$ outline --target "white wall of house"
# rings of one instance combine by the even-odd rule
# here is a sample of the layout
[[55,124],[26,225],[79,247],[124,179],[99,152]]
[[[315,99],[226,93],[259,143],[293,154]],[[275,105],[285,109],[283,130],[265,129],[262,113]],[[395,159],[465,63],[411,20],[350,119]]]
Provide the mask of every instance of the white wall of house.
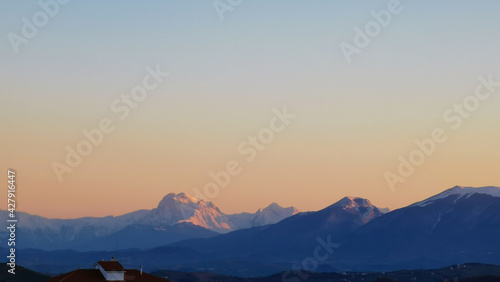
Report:
[[123,281],[124,279],[124,271],[106,271],[106,275],[105,277],[107,281]]
[[124,277],[125,271],[107,271],[102,268],[98,263],[97,266],[97,267],[101,272],[107,281],[123,281],[124,279]]

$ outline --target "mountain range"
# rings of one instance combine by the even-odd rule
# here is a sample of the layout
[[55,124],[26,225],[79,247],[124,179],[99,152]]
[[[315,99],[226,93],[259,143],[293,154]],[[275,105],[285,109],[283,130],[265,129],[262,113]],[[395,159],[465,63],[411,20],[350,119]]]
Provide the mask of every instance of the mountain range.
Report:
[[[95,217],[89,217],[73,219],[50,219],[21,212],[16,213],[18,221],[18,240],[23,242],[18,248],[33,248],[45,250],[71,249],[81,251],[114,250],[118,249],[137,248],[143,249],[156,247],[174,242],[191,238],[206,238],[236,230],[275,223],[299,212],[295,207],[284,208],[274,203],[263,209],[259,209],[256,213],[224,214],[213,203],[199,200],[184,193],[175,194],[170,192],[159,203],[157,207],[151,210],[139,210],[119,216]],[[0,244],[4,244],[8,234],[3,229],[0,233]],[[0,218],[5,221],[8,215],[7,211],[1,210]]]
[[409,266],[421,268],[429,268],[438,262],[445,265],[449,262],[457,263],[470,262],[485,262],[500,263],[500,187],[485,187],[477,188],[456,186],[432,197],[401,209],[396,210],[376,219],[354,231],[339,249],[337,253],[337,265],[350,266],[354,263],[363,265],[363,269],[387,270],[397,266],[403,268]]
[[[117,256],[124,266],[146,265],[150,271],[166,269],[182,271],[208,271],[216,273],[246,277],[264,276],[283,271],[284,281],[302,281],[302,270],[318,272],[369,271],[389,271],[401,269],[429,269],[470,262],[500,264],[500,188],[491,186],[478,188],[457,186],[424,200],[384,214],[366,199],[354,197],[346,197],[319,211],[297,213],[272,224],[240,229],[222,234],[177,241],[163,246],[144,250],[136,249],[122,249],[117,252],[102,251],[92,252],[80,252],[68,250],[48,251],[29,249],[19,249],[19,256],[23,256],[23,263],[31,269],[48,272],[69,270],[80,267],[87,267],[97,260]],[[196,220],[175,224],[187,224],[211,232],[215,232],[194,224]],[[141,241],[143,235],[137,234],[136,241]]]

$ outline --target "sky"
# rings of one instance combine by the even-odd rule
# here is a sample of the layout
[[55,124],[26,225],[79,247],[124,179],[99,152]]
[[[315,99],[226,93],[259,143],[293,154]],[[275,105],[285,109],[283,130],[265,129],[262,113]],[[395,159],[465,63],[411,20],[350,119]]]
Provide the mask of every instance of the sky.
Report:
[[[431,196],[454,186],[500,186],[500,110],[499,1],[319,1],[218,0],[214,1],[39,1],[4,1],[0,10],[0,128],[0,170],[15,169],[17,210],[52,218],[118,215],[140,209],[154,209],[165,194],[183,192],[210,200],[225,213],[253,212],[274,202],[304,211],[320,210],[346,196],[364,197],[379,207],[399,208]],[[96,133],[89,139],[82,131]],[[0,209],[7,209],[3,200]]]

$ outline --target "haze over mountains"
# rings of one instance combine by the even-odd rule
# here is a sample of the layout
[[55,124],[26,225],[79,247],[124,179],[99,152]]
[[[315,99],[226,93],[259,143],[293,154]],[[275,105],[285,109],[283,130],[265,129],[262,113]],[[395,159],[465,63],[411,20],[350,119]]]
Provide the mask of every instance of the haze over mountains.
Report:
[[[100,218],[90,217],[71,219],[50,219],[21,212],[17,213],[18,221],[18,239],[24,243],[17,248],[35,248],[45,250],[72,249],[80,251],[109,250],[132,248],[149,248],[191,238],[204,238],[214,236],[243,228],[247,228],[275,223],[299,212],[293,207],[284,208],[275,203],[273,203],[264,209],[260,209],[255,213],[244,213],[229,215],[224,214],[212,203],[199,200],[184,193],[175,194],[171,193],[163,198],[155,209],[149,210],[140,210],[119,216],[109,216]],[[0,234],[2,243],[8,234],[2,230]],[[3,219],[7,220],[7,211],[2,210],[0,215]]]
[[[346,197],[319,211],[298,213],[273,224],[240,229],[222,234],[207,234],[201,237],[174,242],[160,247],[143,250],[136,249],[120,250],[117,255],[124,265],[144,265],[153,270],[167,269],[189,271],[209,270],[216,273],[243,276],[267,275],[281,271],[303,269],[319,272],[360,271],[386,271],[402,269],[436,268],[469,262],[500,264],[500,188],[491,186],[478,188],[456,186],[432,197],[397,210],[383,213],[366,199],[353,197]],[[62,271],[91,265],[95,260],[115,256],[116,252],[45,251],[20,249],[19,253],[27,267],[35,270]],[[188,222],[181,222],[170,226],[188,226],[209,232],[215,232],[193,224],[202,218],[208,226],[230,226],[237,221],[226,221],[227,217],[219,216],[216,208],[204,203],[198,203],[209,210],[197,215],[197,207],[190,210],[194,216],[187,217]],[[194,204],[187,195],[167,195],[159,206],[166,205],[172,209],[170,221],[178,220],[171,203]],[[137,244],[144,240],[144,229],[136,233],[130,232],[128,240]],[[261,214],[270,214],[275,209],[281,211],[285,209],[272,206],[254,214],[253,219],[266,217]],[[240,214],[238,219],[251,225],[253,220],[248,221],[249,216]],[[157,219],[157,214],[162,212],[150,211],[150,223]],[[298,274],[292,271],[287,278],[293,278]]]

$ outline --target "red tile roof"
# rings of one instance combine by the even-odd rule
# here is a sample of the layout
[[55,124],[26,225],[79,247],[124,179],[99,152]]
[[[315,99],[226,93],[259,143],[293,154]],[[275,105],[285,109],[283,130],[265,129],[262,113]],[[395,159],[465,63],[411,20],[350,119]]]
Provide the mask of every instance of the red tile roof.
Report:
[[[45,282],[101,282],[106,281],[100,270],[96,269],[79,269],[71,272],[54,277],[53,277]],[[143,272],[141,275],[139,270],[131,269],[126,270],[124,275],[125,281],[138,282],[161,282],[170,281],[165,279],[154,276]]]
[[104,270],[109,271],[123,271],[125,270],[123,266],[117,261],[98,261],[97,264],[99,264]]
[[47,282],[63,282],[61,281],[68,282],[87,282],[102,281],[106,281],[100,270],[96,269],[79,269],[71,272],[60,275],[47,280]]

